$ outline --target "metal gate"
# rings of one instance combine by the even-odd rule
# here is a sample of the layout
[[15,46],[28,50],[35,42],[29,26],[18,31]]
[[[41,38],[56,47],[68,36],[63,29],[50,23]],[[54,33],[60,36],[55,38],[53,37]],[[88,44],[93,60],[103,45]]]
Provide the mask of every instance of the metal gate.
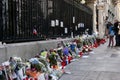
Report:
[[71,32],[73,32],[74,36],[79,34],[83,34],[84,30],[88,28],[90,29],[90,32],[92,32],[92,11],[87,7],[74,1],[75,0],[0,0],[0,31],[0,40],[3,42],[11,43],[16,42],[34,41],[39,40],[44,40],[50,38],[54,38],[61,37],[61,38],[65,37],[69,37],[71,36]]

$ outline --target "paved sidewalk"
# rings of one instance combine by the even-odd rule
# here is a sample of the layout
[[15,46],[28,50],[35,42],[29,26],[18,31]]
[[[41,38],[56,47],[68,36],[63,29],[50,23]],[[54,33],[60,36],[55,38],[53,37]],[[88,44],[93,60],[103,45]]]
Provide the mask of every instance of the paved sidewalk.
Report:
[[109,48],[107,47],[107,43],[103,45],[100,45],[98,48],[94,49],[94,55],[93,53],[88,56],[90,57],[86,58],[83,58],[79,59],[74,62],[70,63],[65,69],[65,71],[69,71],[72,73],[70,74],[65,74],[58,80],[120,80],[120,48]]

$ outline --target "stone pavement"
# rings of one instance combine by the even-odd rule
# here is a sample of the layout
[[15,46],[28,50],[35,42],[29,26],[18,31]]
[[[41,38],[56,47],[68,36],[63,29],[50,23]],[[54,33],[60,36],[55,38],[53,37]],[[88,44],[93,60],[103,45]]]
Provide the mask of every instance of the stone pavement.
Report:
[[120,80],[120,49],[119,47],[115,48],[117,47],[113,48],[108,48],[107,45],[109,43],[105,43],[105,44],[99,46],[98,48],[94,49],[94,53],[91,53],[88,58],[81,58],[69,64],[65,69],[65,71],[70,72],[69,74],[64,73],[62,77],[58,80]]

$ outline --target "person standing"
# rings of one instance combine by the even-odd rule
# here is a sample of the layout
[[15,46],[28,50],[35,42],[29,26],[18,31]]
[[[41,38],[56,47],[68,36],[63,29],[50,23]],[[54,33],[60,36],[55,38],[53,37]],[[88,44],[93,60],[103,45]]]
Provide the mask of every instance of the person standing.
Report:
[[114,34],[115,36],[114,27],[113,25],[110,21],[109,26],[108,34],[109,36],[109,42],[108,47],[111,47],[109,46],[113,47],[114,45]]
[[118,31],[119,31],[118,25],[119,21],[117,20],[115,20],[114,25],[115,37],[115,44],[116,42],[115,47],[120,46],[119,41],[120,39],[120,35],[118,35]]
[[105,34],[107,37],[108,39],[109,37],[109,27],[111,26],[111,22],[107,22],[106,27]]

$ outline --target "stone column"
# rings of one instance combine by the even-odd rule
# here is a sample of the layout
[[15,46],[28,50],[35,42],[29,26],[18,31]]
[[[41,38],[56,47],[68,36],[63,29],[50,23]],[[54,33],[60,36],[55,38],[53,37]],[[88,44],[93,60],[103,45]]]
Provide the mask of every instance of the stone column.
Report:
[[103,38],[104,36],[105,31],[104,20],[104,5],[105,4],[101,3],[97,5],[98,13],[98,36],[99,38]]
[[115,19],[116,19],[120,21],[120,0],[115,0]]
[[87,2],[87,6],[89,6],[93,11],[93,32],[96,33],[97,32],[96,25],[96,1],[94,0],[87,0],[89,1],[85,1]]
[[96,33],[97,31],[96,26],[97,28],[96,24],[97,26],[96,14],[96,2],[94,2],[93,13],[93,32],[95,32]]

